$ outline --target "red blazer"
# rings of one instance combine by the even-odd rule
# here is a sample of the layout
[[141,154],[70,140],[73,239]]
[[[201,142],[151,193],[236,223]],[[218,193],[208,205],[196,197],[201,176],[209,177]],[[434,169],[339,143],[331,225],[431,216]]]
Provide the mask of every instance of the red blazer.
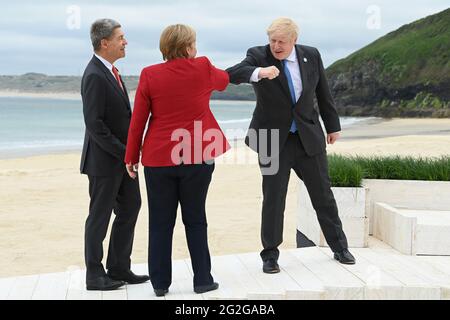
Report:
[[125,163],[135,164],[139,162],[143,134],[148,119],[149,122],[142,148],[142,157],[141,161],[144,166],[157,167],[178,165],[182,161],[187,164],[198,163],[212,159],[226,152],[230,146],[212,113],[209,106],[210,97],[213,90],[224,90],[229,82],[228,73],[214,67],[206,57],[200,57],[191,59],[181,58],[144,68],[141,74],[135,98],[133,113],[129,130],[126,150]]

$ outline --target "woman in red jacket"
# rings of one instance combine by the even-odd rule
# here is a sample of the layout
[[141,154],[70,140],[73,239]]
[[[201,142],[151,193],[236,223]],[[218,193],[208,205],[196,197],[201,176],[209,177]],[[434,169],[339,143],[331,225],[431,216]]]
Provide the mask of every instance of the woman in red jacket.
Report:
[[[167,27],[163,32],[160,39],[160,49],[166,62],[144,68],[141,74],[136,94],[133,113],[129,130],[125,161],[129,175],[135,178],[141,150],[146,182],[149,207],[149,270],[152,284],[157,297],[166,294],[171,283],[171,258],[173,230],[175,223],[178,203],[180,203],[194,275],[193,283],[195,292],[200,293],[217,289],[218,285],[211,275],[211,263],[207,240],[207,224],[205,208],[205,202],[214,167],[213,159],[227,151],[230,147],[211,111],[209,105],[210,96],[213,90],[224,90],[230,81],[227,73],[214,67],[206,57],[195,58],[197,52],[195,31],[188,26],[179,24]],[[147,122],[148,126],[143,143],[142,138]]]

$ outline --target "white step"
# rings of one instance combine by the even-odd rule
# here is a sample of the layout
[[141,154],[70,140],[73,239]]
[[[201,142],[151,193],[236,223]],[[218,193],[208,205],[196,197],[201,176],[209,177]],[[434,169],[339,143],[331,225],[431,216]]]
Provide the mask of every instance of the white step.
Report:
[[402,283],[402,286],[404,299],[413,300],[439,300],[441,297],[441,287],[436,285],[435,281],[426,275],[408,267],[403,264],[395,258],[399,254],[390,254],[375,250],[367,251],[362,250],[358,249],[354,249],[355,254],[367,260],[372,264],[376,266]]
[[[372,241],[374,248],[357,248],[351,249],[357,260],[356,265],[343,265],[333,259],[329,248],[314,247],[298,249],[281,250],[279,261],[281,272],[277,274],[266,274],[262,272],[262,262],[258,253],[251,253],[212,257],[212,272],[215,279],[220,285],[220,289],[199,295],[193,292],[192,271],[190,260],[177,260],[173,262],[173,282],[166,297],[156,297],[150,282],[137,285],[127,285],[118,290],[106,292],[85,290],[85,270],[75,269],[60,273],[23,276],[0,279],[0,299],[49,299],[142,300],[247,299],[289,299],[302,300],[347,299],[450,299],[450,256],[405,256],[380,242]],[[148,273],[146,264],[132,265],[132,270],[138,274]]]
[[[355,265],[342,265],[342,267],[348,270],[365,283],[364,299],[369,300],[396,300],[404,298],[403,287],[402,282],[385,272],[380,267],[373,264],[352,250],[357,262]],[[323,250],[328,256],[332,257],[333,254],[328,250]]]
[[70,281],[71,272],[66,272],[64,273],[60,273],[44,274],[40,275],[39,279],[33,293],[32,300],[66,300],[67,291]]
[[[172,284],[170,288],[171,294],[166,295],[165,298],[167,300],[203,300],[203,296],[193,292],[193,275],[189,260],[179,260],[173,262],[172,269]],[[147,271],[145,274],[149,273]],[[154,289],[149,289],[152,291]]]
[[424,210],[418,210],[402,208],[397,208],[385,203],[376,203],[374,210],[374,236],[384,241],[396,249],[405,254],[414,255],[450,255],[450,211]]
[[247,299],[247,294],[256,294],[263,291],[262,286],[255,280],[250,272],[242,262],[236,255],[229,256],[220,256],[212,258],[212,267],[216,282],[219,282],[221,291],[212,293],[211,292],[210,299],[230,299],[234,298],[241,299]]
[[414,208],[422,210],[449,210],[450,206],[450,181],[422,181],[400,180],[391,180],[363,179],[363,186],[367,188],[367,203],[366,214],[370,221],[369,228],[369,234],[374,234],[374,216],[375,204],[378,202],[387,203],[394,207],[405,207]]
[[326,291],[326,299],[331,300],[337,299],[340,300],[360,300],[364,299],[364,283],[353,274],[342,267],[342,265],[328,256],[317,247],[308,248],[293,250],[292,253],[301,261],[303,265],[313,273],[321,282]]
[[405,209],[397,209],[403,214],[417,219],[415,234],[415,253],[418,255],[450,255],[450,211],[415,210]]
[[13,285],[10,289],[6,299],[11,300],[31,300],[35,289],[39,280],[40,275],[28,275],[30,276],[16,277]]

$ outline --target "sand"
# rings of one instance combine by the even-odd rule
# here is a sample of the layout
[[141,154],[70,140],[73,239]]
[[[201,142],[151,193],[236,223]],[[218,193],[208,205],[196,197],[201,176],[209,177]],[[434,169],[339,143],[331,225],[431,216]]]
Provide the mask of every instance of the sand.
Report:
[[[63,271],[74,266],[84,267],[83,247],[84,224],[88,211],[88,178],[79,173],[80,152],[57,154],[0,160],[0,277]],[[261,177],[254,153],[239,143],[224,159],[218,161],[208,197],[207,205],[209,244],[212,255],[260,251]],[[328,153],[363,155],[390,155],[433,156],[450,155],[450,119],[395,119],[387,121],[373,121],[362,126],[346,129],[336,144],[328,147]],[[283,248],[295,248],[296,225],[297,177],[292,173],[286,204]],[[145,263],[147,258],[147,231],[148,213],[144,180],[141,180],[143,203],[136,229],[132,263]],[[173,259],[189,257],[180,214],[174,234]]]

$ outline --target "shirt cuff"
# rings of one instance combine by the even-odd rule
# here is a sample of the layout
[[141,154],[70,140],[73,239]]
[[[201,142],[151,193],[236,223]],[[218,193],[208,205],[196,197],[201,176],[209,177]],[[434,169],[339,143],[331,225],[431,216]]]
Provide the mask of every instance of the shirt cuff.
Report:
[[250,82],[258,82],[260,80],[259,77],[259,72],[261,68],[262,67],[257,67],[252,74],[250,78]]

